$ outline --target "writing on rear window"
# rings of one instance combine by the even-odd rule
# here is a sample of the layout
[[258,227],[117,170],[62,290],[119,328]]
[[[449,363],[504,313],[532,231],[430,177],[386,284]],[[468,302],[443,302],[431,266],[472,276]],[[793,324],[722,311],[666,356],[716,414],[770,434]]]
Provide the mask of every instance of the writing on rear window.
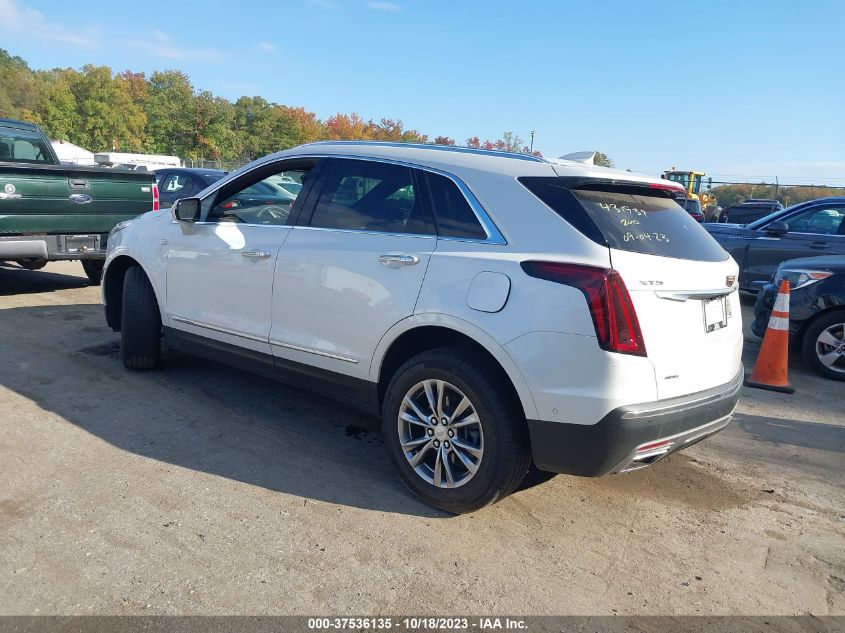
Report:
[[623,236],[624,242],[629,242],[637,240],[652,240],[660,242],[670,242],[669,238],[663,233],[654,232],[652,233],[636,233],[628,231]]
[[542,201],[589,239],[616,249],[666,257],[704,261],[722,261],[729,256],[710,235],[670,196],[633,183],[601,184],[589,189],[566,188],[564,178],[524,177],[518,180]]
[[626,205],[619,206],[614,203],[601,202],[603,203],[599,203],[599,207],[608,211],[612,211],[618,214],[625,214],[645,216],[647,212],[643,209],[640,209],[636,207],[630,207]]

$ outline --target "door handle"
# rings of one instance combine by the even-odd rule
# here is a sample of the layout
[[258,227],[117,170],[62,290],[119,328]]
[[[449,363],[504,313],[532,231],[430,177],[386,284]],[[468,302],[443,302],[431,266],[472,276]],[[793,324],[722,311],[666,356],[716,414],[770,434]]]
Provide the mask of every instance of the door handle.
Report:
[[814,241],[816,242],[811,242],[809,246],[814,249],[827,249],[831,248],[831,247],[830,243],[822,241]]
[[413,255],[399,254],[384,254],[379,257],[379,262],[386,266],[397,265],[413,265],[419,263],[419,257]]
[[270,252],[264,251],[242,251],[241,254],[244,257],[256,259],[270,258]]

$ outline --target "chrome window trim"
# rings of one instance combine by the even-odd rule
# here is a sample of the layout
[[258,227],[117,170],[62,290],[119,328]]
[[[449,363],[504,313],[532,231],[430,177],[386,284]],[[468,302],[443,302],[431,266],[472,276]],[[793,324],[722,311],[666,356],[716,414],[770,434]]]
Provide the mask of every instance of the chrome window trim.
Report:
[[432,240],[443,239],[434,234],[404,233],[359,229],[347,229],[327,227],[318,227],[300,225],[287,228],[298,230],[319,231],[327,231],[341,233],[347,233],[401,237],[407,237],[431,239]]
[[265,337],[261,337],[230,329],[175,315],[171,315],[171,319],[176,322],[210,330],[259,342],[266,343],[269,340]]
[[[287,229],[295,228],[294,225],[257,224],[251,223],[246,223],[223,221],[212,221],[206,220],[192,223],[195,226],[208,226],[229,225],[241,227],[260,227],[264,228]],[[175,224],[179,221],[174,220]]]
[[[360,160],[398,165],[413,169],[417,169],[440,175],[449,179],[458,187],[486,234],[486,238],[475,238],[445,237],[431,234],[439,239],[497,245],[507,245],[507,241],[472,191],[460,178],[448,172],[421,164],[381,157],[365,156],[350,154],[310,153],[285,156],[284,157],[272,156],[255,163],[250,169],[239,173],[235,172],[236,177],[240,177],[274,162],[314,158],[330,158]],[[231,181],[228,177],[220,180],[201,198],[202,202],[214,195],[221,187]],[[204,220],[195,224],[221,224],[221,222]],[[379,231],[358,231],[362,232],[387,234]],[[342,230],[355,232],[354,228]],[[288,228],[295,225],[281,225]],[[310,227],[314,228],[329,228],[327,227]],[[400,235],[412,235],[406,233]]]
[[342,361],[353,364],[358,364],[358,360],[353,358],[331,353],[316,349],[297,345],[280,341],[276,339],[269,339],[269,344],[289,349],[312,354],[328,358]]

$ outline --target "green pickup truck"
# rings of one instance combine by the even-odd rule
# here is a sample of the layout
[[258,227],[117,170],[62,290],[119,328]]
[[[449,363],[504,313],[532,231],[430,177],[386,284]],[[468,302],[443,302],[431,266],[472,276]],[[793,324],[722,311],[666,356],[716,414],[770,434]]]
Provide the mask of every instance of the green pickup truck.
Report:
[[0,119],[0,261],[14,262],[31,270],[42,268],[49,260],[80,260],[87,276],[92,283],[99,284],[106,251],[108,234],[116,224],[158,207],[158,193],[153,173],[60,164],[48,138],[37,125],[14,120]]

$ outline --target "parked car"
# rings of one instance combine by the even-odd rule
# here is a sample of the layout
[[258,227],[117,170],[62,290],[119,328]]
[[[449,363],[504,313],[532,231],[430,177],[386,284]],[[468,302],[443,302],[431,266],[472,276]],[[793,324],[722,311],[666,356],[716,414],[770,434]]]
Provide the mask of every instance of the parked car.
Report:
[[161,208],[169,208],[178,198],[195,196],[205,189],[225,176],[229,172],[212,169],[187,168],[167,168],[154,171],[159,190]]
[[677,199],[678,204],[684,208],[696,221],[700,223],[704,221],[704,215],[702,211],[700,201],[693,198],[686,198],[682,197]]
[[[162,333],[170,348],[212,358],[306,387],[381,416],[386,448],[406,485],[428,503],[452,512],[472,511],[506,496],[520,484],[532,459],[539,469],[589,476],[640,469],[727,426],[741,389],[742,330],[734,261],[673,198],[682,190],[676,183],[574,162],[464,148],[375,142],[312,143],[268,156],[216,182],[198,197],[180,199],[169,213],[150,213],[117,227],[110,238],[103,293],[107,323],[121,335],[121,362],[133,370],[153,369],[160,363]],[[228,203],[260,184],[281,175],[305,184],[287,217],[276,217],[261,205],[233,209]]]
[[36,124],[0,118],[0,260],[15,262],[28,269],[38,269],[55,260],[80,260],[87,278],[94,284],[99,283],[106,251],[108,233],[117,223],[158,207],[158,194],[152,174],[61,164],[48,138]]
[[719,216],[719,222],[741,224],[747,224],[775,212],[783,209],[781,203],[775,200],[750,199],[738,205],[734,205],[722,210]]
[[[225,176],[228,172],[193,168],[172,168],[157,172],[162,206],[169,209],[177,199],[195,196]],[[226,203],[230,209],[262,206],[265,220],[272,213],[286,217],[296,195],[270,180],[257,183],[241,192]]]
[[758,336],[764,335],[781,281],[785,279],[790,283],[790,300],[789,327],[793,340],[800,348],[807,363],[816,371],[825,377],[845,381],[845,256],[820,256],[822,257],[792,259],[780,264],[770,283],[765,284],[759,293],[755,307],[755,319],[750,329]]
[[767,282],[781,262],[792,258],[825,255],[845,255],[845,197],[829,197],[801,203],[774,213],[745,226],[726,224],[707,224],[703,225],[733,257],[739,265],[739,285],[742,290],[757,292],[762,284]]

